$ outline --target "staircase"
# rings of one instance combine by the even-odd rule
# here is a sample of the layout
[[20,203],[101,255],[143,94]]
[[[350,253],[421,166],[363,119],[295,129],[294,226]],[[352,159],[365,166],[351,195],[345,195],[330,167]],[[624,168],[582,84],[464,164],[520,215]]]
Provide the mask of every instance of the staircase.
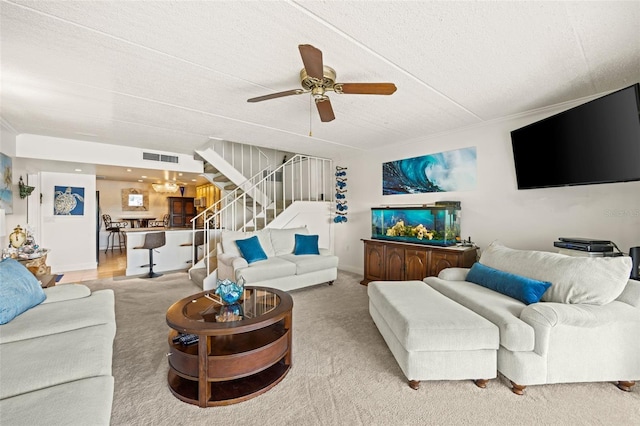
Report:
[[[200,284],[206,289],[213,289],[216,284],[216,253],[222,230],[239,231],[246,232],[263,229],[269,226],[291,206],[298,202],[320,202],[327,203],[333,200],[333,188],[332,160],[298,154],[276,168],[268,164],[266,155],[257,148],[246,146],[239,148],[235,146],[225,149],[210,147],[195,151],[211,165],[205,168],[206,177],[226,193],[222,199],[202,212],[192,220],[194,235],[196,230],[196,223],[204,223],[204,233],[210,237],[205,239],[204,252],[209,254],[193,265],[189,272],[191,279]],[[243,178],[241,165],[253,173],[249,179]],[[244,155],[251,147],[255,150],[252,154]]]

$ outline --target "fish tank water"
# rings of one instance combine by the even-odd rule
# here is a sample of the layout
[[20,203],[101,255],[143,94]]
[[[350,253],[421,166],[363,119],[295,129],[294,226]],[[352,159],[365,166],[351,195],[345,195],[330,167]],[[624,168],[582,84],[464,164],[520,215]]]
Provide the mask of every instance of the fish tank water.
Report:
[[376,239],[441,246],[450,246],[460,242],[460,202],[447,202],[443,204],[428,205],[417,207],[375,207],[371,209],[372,238]]

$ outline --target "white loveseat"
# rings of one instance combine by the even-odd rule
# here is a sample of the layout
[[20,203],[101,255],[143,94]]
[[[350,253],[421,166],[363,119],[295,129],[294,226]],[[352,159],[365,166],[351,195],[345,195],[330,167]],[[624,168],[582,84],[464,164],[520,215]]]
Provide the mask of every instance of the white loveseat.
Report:
[[484,317],[498,326],[500,343],[497,355],[497,368],[512,384],[514,393],[521,394],[526,386],[551,383],[592,382],[613,381],[623,390],[629,390],[640,377],[640,282],[628,279],[631,268],[630,257],[591,258],[566,256],[556,253],[510,249],[494,242],[482,253],[479,263],[502,271],[552,283],[539,302],[527,304],[493,290],[466,280],[470,268],[451,268],[441,271],[438,277],[426,277],[424,282],[444,295]]
[[[114,384],[112,373],[113,342],[116,330],[114,303],[114,294],[112,290],[91,291],[85,285],[67,284],[43,289],[47,299],[0,326],[0,423],[8,425],[31,425],[36,424],[65,425],[106,425],[110,423]],[[4,297],[9,280],[5,274],[1,282]]]
[[[223,231],[217,247],[218,273],[218,279],[228,279],[235,282],[241,278],[245,280],[245,285],[269,287],[287,291],[327,282],[331,284],[337,277],[338,257],[332,255],[327,248],[318,248],[318,254],[308,254],[296,255],[296,234],[309,236],[309,230],[305,227],[283,229],[267,228],[253,232]],[[248,263],[242,255],[236,241],[249,239],[255,235],[268,259]]]

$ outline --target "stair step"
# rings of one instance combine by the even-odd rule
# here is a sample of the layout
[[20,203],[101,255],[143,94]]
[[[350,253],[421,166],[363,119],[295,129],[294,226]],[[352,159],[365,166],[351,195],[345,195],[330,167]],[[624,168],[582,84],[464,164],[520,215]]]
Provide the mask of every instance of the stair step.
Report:
[[236,184],[230,183],[232,184],[225,185],[224,188],[226,190],[233,190],[237,189],[238,186]]
[[213,181],[218,182],[227,182],[230,180],[224,175],[220,175],[213,178]]

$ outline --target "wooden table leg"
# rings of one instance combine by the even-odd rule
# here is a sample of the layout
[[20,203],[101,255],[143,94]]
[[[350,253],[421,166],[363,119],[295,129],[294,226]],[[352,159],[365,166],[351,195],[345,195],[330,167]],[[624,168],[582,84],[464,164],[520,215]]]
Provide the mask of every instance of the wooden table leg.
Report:
[[486,386],[489,380],[487,379],[476,379],[478,380],[474,380],[475,385],[480,388],[486,388]]
[[208,357],[209,349],[208,344],[209,340],[207,336],[200,334],[198,344],[199,371],[198,393],[199,405],[201,407],[207,407],[207,404],[211,396],[210,393],[211,386],[210,388],[208,381]]

